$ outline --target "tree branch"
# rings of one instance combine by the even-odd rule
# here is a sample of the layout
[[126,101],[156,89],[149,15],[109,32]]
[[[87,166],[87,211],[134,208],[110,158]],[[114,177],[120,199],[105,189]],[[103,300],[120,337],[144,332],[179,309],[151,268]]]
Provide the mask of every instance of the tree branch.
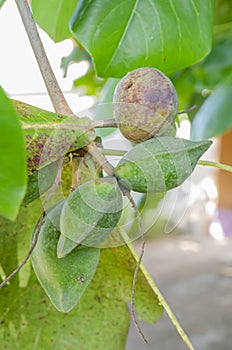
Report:
[[59,86],[51,67],[46,54],[31,12],[28,4],[26,0],[15,0],[26,31],[37,61],[45,84],[49,95],[55,110],[58,113],[71,116],[73,113],[69,107]]

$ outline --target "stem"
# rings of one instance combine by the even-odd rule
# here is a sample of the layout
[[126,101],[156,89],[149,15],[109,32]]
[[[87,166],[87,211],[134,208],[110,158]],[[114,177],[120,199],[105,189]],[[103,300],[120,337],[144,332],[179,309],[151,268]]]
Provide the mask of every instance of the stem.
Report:
[[[148,272],[142,262],[140,262],[140,269],[147,281],[153,291],[157,296],[161,305],[163,306],[173,324],[175,325],[176,329],[183,340],[189,349],[190,350],[194,350],[194,348],[189,339],[187,335],[179,323],[170,307],[163,296]],[[128,236],[124,230],[120,230],[120,233],[122,237],[127,245],[130,251],[137,263],[138,263],[140,259],[137,253]]]
[[95,120],[91,122],[91,127],[94,128],[106,128],[110,127],[117,128],[118,126],[118,122],[116,120],[112,119],[107,119],[109,120]]
[[100,166],[101,167],[102,167],[109,176],[112,176],[114,173],[114,167],[108,162],[106,158],[101,152],[95,145],[96,144],[92,143],[88,145],[87,148],[88,151],[95,160],[96,158],[96,160]]
[[105,149],[103,148],[98,148],[101,152],[102,154],[110,156],[119,156],[121,157],[123,156],[128,152],[123,150]]
[[37,61],[44,81],[49,95],[53,105],[56,112],[66,115],[73,115],[73,113],[69,107],[59,86],[51,67],[38,32],[38,31],[28,4],[26,0],[15,0],[26,31]]
[[135,212],[138,222],[139,230],[142,240],[142,244],[140,253],[139,258],[135,260],[137,261],[136,267],[134,273],[132,286],[131,301],[131,307],[132,319],[136,328],[138,332],[145,344],[149,344],[143,333],[143,332],[139,325],[137,318],[135,307],[135,295],[136,283],[139,270],[145,250],[145,246],[146,242],[145,240],[144,233],[142,225],[141,216],[137,206],[129,190],[120,184],[119,186],[124,196],[126,196]]
[[189,113],[196,109],[198,107],[196,104],[192,106],[185,110],[181,111],[177,113],[178,115],[181,114]]
[[232,172],[232,166],[228,165],[215,162],[211,161],[203,160],[199,160],[197,163],[198,165],[209,166],[215,167],[221,170],[228,171],[228,172]]

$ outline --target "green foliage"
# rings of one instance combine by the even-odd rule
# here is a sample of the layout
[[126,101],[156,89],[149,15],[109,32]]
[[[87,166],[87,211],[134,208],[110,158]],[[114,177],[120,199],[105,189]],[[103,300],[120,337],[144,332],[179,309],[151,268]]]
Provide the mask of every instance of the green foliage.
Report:
[[115,175],[123,185],[135,191],[144,193],[161,192],[167,191],[178,186],[190,176],[194,169],[198,160],[211,144],[211,141],[192,142],[184,139],[164,136],[165,137],[159,137],[145,141],[137,145],[122,158],[115,169]]
[[232,86],[232,74],[219,85],[217,87],[210,97],[206,100],[196,115],[192,123],[191,136],[192,140],[199,140],[216,136],[221,134],[232,127],[232,100],[231,96]]
[[[87,248],[83,247],[72,251],[69,255],[62,259],[57,258],[57,245],[60,234],[59,227],[60,215],[63,205],[63,201],[56,206],[56,207],[49,211],[44,219],[37,244],[32,256],[32,264],[37,277],[50,299],[53,305],[61,312],[68,312],[75,307],[82,295],[94,276],[99,259],[100,253],[100,248]],[[38,228],[38,224],[33,233],[36,234]]]
[[[57,311],[51,304],[32,271],[28,277],[28,271],[25,266],[22,271],[22,276],[17,275],[8,285],[1,289],[0,318],[1,322],[0,335],[1,348],[7,350],[19,350],[23,349],[30,350],[36,345],[37,349],[44,349],[49,350],[56,349],[60,350],[74,348],[82,350],[104,349],[109,350],[124,350],[129,326],[129,316],[127,304],[130,299],[133,272],[135,268],[135,262],[127,246],[102,250],[99,265],[93,280],[78,304],[70,313],[64,314]],[[25,245],[25,251],[30,247],[29,237],[36,222],[41,208],[40,203],[36,201],[26,208],[22,208],[15,224],[5,219],[0,219],[0,256],[1,268],[7,276],[18,264],[18,245]],[[139,318],[149,322],[154,322],[162,315],[162,308],[148,283],[141,272],[139,272],[136,294],[136,305]],[[21,285],[21,280],[26,272],[27,284]]]
[[232,13],[232,2],[229,0],[216,0],[215,19],[215,24],[218,25],[230,22],[231,21]]
[[28,176],[28,180],[26,193],[23,199],[22,205],[27,205],[36,199],[41,195],[42,195],[51,187],[54,182],[56,178],[59,167],[59,163],[57,162],[53,162],[35,171],[32,175]]
[[89,61],[91,64],[91,58],[87,52],[82,48],[80,48],[77,44],[73,49],[71,53],[67,56],[62,58],[61,63],[61,68],[63,69],[64,73],[64,77],[66,77],[67,71],[70,64],[74,62]]
[[165,73],[169,73],[197,62],[208,54],[211,48],[211,37],[214,0],[201,0],[167,2],[162,0],[145,2],[133,0],[109,1],[99,1],[89,0],[87,1],[79,1],[71,26],[73,33],[76,38],[93,57],[97,74],[102,77],[121,77],[131,70],[140,67],[149,66],[158,68]]
[[24,196],[26,189],[26,167],[25,148],[22,129],[21,128],[18,116],[10,100],[5,94],[2,88],[0,86],[0,128],[1,132],[0,143],[0,147],[1,151],[0,156],[0,215],[11,220],[15,219],[18,213],[20,205]]
[[[25,192],[25,162],[23,138],[20,123],[23,129],[27,154],[28,187],[19,216],[14,224],[5,218],[0,218],[0,273],[2,278],[9,274],[25,256],[30,245],[30,236],[41,212],[41,205],[35,199],[50,188],[57,173],[57,161],[72,151],[72,170],[68,166],[62,174],[63,186],[68,198],[64,208],[71,206],[76,215],[73,221],[63,209],[60,232],[60,220],[61,204],[50,211],[44,219],[37,246],[31,258],[38,280],[28,264],[1,290],[0,317],[0,344],[3,349],[37,349],[124,350],[130,322],[128,308],[136,263],[131,244],[108,249],[102,249],[99,261],[99,248],[75,246],[97,238],[98,245],[104,237],[96,227],[107,231],[107,242],[113,246],[122,245],[122,235],[116,225],[121,214],[122,195],[116,182],[107,189],[100,186],[94,196],[93,191],[80,192],[88,187],[87,181],[103,176],[103,170],[87,152],[86,146],[96,140],[88,118],[72,119],[15,101],[14,106],[20,116],[19,121],[11,103],[1,89],[0,120],[2,134],[0,140],[1,149],[5,151],[0,156],[0,213],[10,219],[15,218]],[[196,115],[193,125],[192,136],[199,139],[218,134],[231,127],[230,116],[231,105],[230,101],[231,79],[227,77],[231,68],[231,19],[229,15],[230,1],[217,0],[215,36],[213,51],[204,59],[211,49],[214,0],[161,1],[123,0],[116,1],[85,0],[32,0],[32,9],[35,20],[56,42],[73,36],[68,26],[72,15],[72,31],[78,43],[71,54],[63,60],[61,65],[65,75],[71,62],[87,61],[89,65],[88,73],[75,81],[74,86],[97,96],[102,88],[102,93],[94,115],[94,119],[109,119],[113,114],[112,95],[119,78],[135,68],[149,66],[158,68],[165,73],[173,73],[173,80],[177,88],[180,108],[185,108],[197,101],[203,103],[202,91],[209,92],[220,84]],[[165,137],[147,141],[132,148],[117,165],[115,175],[135,189],[143,192],[168,190],[179,185],[191,174],[199,158],[210,145],[210,141],[195,142]],[[163,313],[157,297],[159,291],[143,270],[139,269],[136,283],[135,304],[139,319],[154,323]],[[108,205],[111,198],[117,201],[116,212],[105,220],[95,200],[106,200],[100,209],[108,211],[116,208]],[[155,197],[148,195],[148,204],[141,203],[141,208],[151,207]],[[71,186],[70,177],[77,188],[70,196],[68,190]],[[115,129],[99,131],[100,136],[108,135]],[[83,222],[75,222],[77,215]],[[84,230],[89,223],[91,231]],[[171,317],[177,329],[179,324]],[[112,77],[107,80],[97,77]],[[165,302],[158,296],[167,310]],[[38,279],[46,292],[39,286]],[[6,202],[10,209],[6,209]]]
[[[117,224],[120,218],[122,209],[122,195],[115,177],[106,177],[87,182],[78,187],[67,199],[62,210],[60,226],[62,234],[79,245],[81,243],[90,246],[99,246],[104,241],[106,237],[114,228]],[[60,250],[57,255],[61,256],[63,255]]]
[[46,111],[36,107],[18,101],[14,101],[14,105],[17,110],[24,132],[24,137],[26,142],[27,164],[28,175],[33,174],[36,170],[61,158],[68,152],[79,149],[86,146],[96,138],[94,130],[90,128],[90,118],[83,118],[69,117]]
[[1,8],[5,2],[7,0],[0,0],[0,10]]
[[32,0],[32,9],[34,18],[41,28],[45,30],[55,42],[61,41],[65,39],[70,38],[69,21],[76,7],[78,0]]

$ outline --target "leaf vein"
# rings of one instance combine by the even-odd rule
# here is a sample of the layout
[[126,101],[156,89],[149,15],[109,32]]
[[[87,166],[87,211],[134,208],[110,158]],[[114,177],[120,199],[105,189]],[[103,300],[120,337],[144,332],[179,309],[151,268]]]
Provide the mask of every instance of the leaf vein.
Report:
[[148,0],[150,4],[153,9],[157,19],[158,26],[159,26],[161,42],[161,61],[163,61],[164,49],[164,39],[162,27],[161,22],[159,15],[159,14],[155,5],[152,1],[153,0]]
[[169,0],[170,2],[171,7],[174,14],[175,19],[176,17],[178,31],[179,35],[178,40],[178,54],[180,60],[181,57],[181,53],[182,55],[181,48],[181,43],[182,35],[181,26],[181,22],[177,12],[175,6],[173,2],[173,0]]
[[111,58],[105,68],[103,72],[104,73],[109,67],[117,54],[123,40],[124,39],[127,32],[134,16],[139,0],[135,0],[135,3],[130,15],[128,22],[123,32],[123,34],[120,39],[116,49],[113,54]]
[[145,60],[147,60],[149,56],[149,51],[148,42],[145,30],[143,24],[143,22],[139,13],[137,12],[139,11],[135,11],[135,13],[138,17],[139,21],[141,24],[141,28],[144,34],[144,40],[146,53],[145,51]]

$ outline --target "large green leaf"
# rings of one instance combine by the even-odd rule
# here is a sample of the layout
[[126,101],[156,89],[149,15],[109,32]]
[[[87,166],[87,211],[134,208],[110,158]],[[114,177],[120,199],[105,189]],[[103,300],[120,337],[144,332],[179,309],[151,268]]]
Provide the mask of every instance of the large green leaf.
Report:
[[32,9],[34,18],[41,28],[46,31],[49,36],[56,42],[69,38],[72,36],[70,32],[68,24],[71,17],[77,5],[78,0],[32,0]]
[[[7,350],[35,349],[58,350],[70,349],[87,350],[99,349],[110,350],[124,350],[129,326],[129,316],[127,303],[130,299],[133,274],[135,267],[135,261],[126,245],[118,248],[102,249],[100,261],[95,277],[77,306],[71,312],[64,314],[57,311],[52,305],[32,272],[27,285],[21,283],[16,275],[0,292],[1,301],[0,306],[0,340],[1,348]],[[6,275],[10,273],[18,263],[17,256],[17,242],[23,240],[29,249],[30,241],[25,242],[25,235],[27,236],[38,217],[39,203],[35,202],[26,208],[22,208],[20,215],[14,224],[7,220],[1,218],[0,223],[1,234],[0,239],[0,263]],[[161,315],[162,309],[156,297],[140,270],[137,282],[136,293],[136,306],[139,318],[149,322],[155,322]],[[28,281],[28,271],[25,277]]]
[[197,62],[209,53],[211,46],[211,37],[213,17],[214,0],[168,0],[151,0],[147,1],[139,0],[120,0],[116,1],[100,0],[81,0],[71,21],[71,28],[76,38],[93,57],[98,75],[104,77],[121,77],[131,70],[140,67],[147,66],[156,67],[166,73],[185,67]]
[[24,196],[26,188],[26,161],[23,134],[17,114],[10,100],[5,94],[0,86],[0,133],[1,131],[0,140],[0,215],[1,215],[11,220],[15,219],[18,213],[19,207]]
[[232,73],[222,84],[217,87],[213,93],[209,96],[195,116],[192,124],[191,135],[191,139],[195,140],[199,140],[213,137],[214,136],[218,136],[232,127],[232,100],[231,96],[232,86]]

